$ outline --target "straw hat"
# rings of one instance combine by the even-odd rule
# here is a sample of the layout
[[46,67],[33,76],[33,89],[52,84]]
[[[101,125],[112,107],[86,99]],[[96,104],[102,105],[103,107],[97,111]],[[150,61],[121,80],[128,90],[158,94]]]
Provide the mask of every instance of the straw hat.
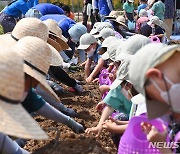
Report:
[[62,61],[62,57],[59,54],[57,50],[53,48],[58,46],[59,48],[59,44],[51,39],[48,38],[48,29],[46,25],[40,20],[35,18],[23,18],[18,22],[12,32],[12,34],[8,34],[0,35],[0,45],[3,46],[10,46],[15,45],[17,41],[25,36],[33,36],[38,37],[52,45],[53,47],[51,47],[52,51],[52,60],[51,65],[56,66],[62,65],[63,59]]
[[125,23],[125,18],[123,16],[119,16],[115,19],[109,19],[125,27],[126,28],[128,28],[126,24]]
[[105,18],[107,19],[116,19],[118,17],[119,13],[118,11],[112,10],[107,17],[106,15]]
[[21,104],[18,104],[22,98],[24,91],[24,78],[23,65],[23,61],[19,54],[18,54],[12,50],[14,49],[8,49],[2,48],[0,52],[0,73],[1,71],[0,80],[1,81],[0,88],[0,132],[4,133],[8,135],[14,136],[22,138],[33,139],[47,139],[47,136],[45,132],[41,129],[37,123],[25,110],[22,106]]
[[52,19],[48,19],[44,21],[43,20],[44,24],[48,27],[50,33],[48,34],[53,36],[56,37],[56,41],[60,44],[62,50],[65,50],[69,48],[68,44],[67,43],[68,40],[62,35],[62,31],[61,29],[56,22],[57,21],[55,21]]
[[41,86],[50,92],[51,95],[54,96],[55,99],[59,101],[59,99],[58,97],[50,87],[46,80],[46,75],[48,72],[50,66],[51,58],[51,50],[47,44],[42,39],[35,37],[30,36],[26,36],[19,40],[17,44],[13,47],[18,53],[20,53],[25,62],[24,63],[24,72],[26,73],[38,81],[39,81]]

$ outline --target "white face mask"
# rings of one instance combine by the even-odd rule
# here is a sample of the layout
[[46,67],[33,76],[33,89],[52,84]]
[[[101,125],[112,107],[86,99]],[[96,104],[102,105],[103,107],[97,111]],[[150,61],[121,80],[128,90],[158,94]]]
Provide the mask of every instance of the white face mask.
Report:
[[[151,79],[151,80],[154,85],[158,90],[159,91],[162,98],[169,106],[170,104],[172,108],[172,112],[173,111],[177,113],[180,113],[180,83],[177,83],[175,84],[166,77],[164,77],[167,82],[171,85],[170,89],[167,91],[162,91],[160,87],[157,85],[155,81]],[[169,98],[168,96],[169,93]]]
[[22,97],[20,102],[23,102],[27,96],[28,94],[28,92],[24,92],[23,96]]
[[92,57],[94,54],[95,50],[96,49],[92,48],[87,52],[87,55],[88,57]]

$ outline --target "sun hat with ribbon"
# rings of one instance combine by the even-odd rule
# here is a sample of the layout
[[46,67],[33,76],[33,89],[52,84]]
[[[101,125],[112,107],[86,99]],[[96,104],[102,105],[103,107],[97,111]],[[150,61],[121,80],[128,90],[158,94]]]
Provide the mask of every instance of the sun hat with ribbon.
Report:
[[63,61],[63,60],[59,53],[54,47],[58,47],[59,49],[59,44],[53,40],[49,38],[48,37],[48,29],[46,25],[40,20],[36,18],[23,18],[17,23],[11,34],[8,34],[0,35],[0,45],[3,46],[12,46],[16,44],[18,40],[24,37],[25,36],[33,36],[38,37],[45,41],[46,42],[48,41],[49,44],[52,44],[48,46],[51,48],[52,52],[52,58],[51,65],[55,66],[59,66],[62,65]]
[[10,48],[5,49],[4,47],[0,47],[0,69],[1,73],[0,78],[1,83],[0,86],[0,132],[4,133],[5,134],[17,137],[29,139],[47,139],[48,137],[44,131],[40,128],[38,124],[27,112],[22,106],[20,103],[23,96],[24,90],[24,77],[23,64],[23,60],[19,54],[17,52]]
[[[57,42],[59,43],[62,50],[65,50],[69,48],[69,47],[67,43],[68,40],[62,35],[62,31],[60,27],[58,26],[57,22],[52,19],[48,19],[44,21],[43,21],[46,26],[47,26],[49,30],[49,34],[51,37],[51,35],[55,37]],[[59,51],[61,51],[60,49]]]
[[155,100],[151,100],[146,97],[145,84],[147,80],[146,73],[149,70],[147,69],[153,68],[160,64],[164,62],[168,59],[176,52],[180,52],[180,46],[178,45],[170,45],[168,46],[164,44],[160,43],[151,43],[147,45],[146,45],[135,54],[132,59],[129,66],[129,77],[134,87],[139,93],[143,94],[146,98],[146,104],[147,108],[148,118],[151,119],[158,117],[160,117],[167,113],[170,109],[170,105],[163,103],[160,102]]
[[114,89],[118,86],[124,81],[122,80],[129,80],[129,76],[128,75],[129,71],[129,67],[128,69],[131,60],[134,54],[140,49],[147,44],[150,43],[150,39],[142,35],[136,34],[138,35],[135,35],[126,40],[123,44],[123,46],[118,47],[116,51],[117,52],[116,55],[115,60],[116,62],[120,61],[121,63],[118,69],[117,73],[117,77],[113,83],[112,84],[110,88],[113,89]]
[[24,72],[32,77],[38,81],[42,87],[43,88],[47,90],[55,99],[59,101],[59,99],[57,95],[54,92],[49,85],[46,80],[46,75],[48,72],[50,66],[51,60],[51,50],[47,44],[46,42],[39,38],[30,36],[26,36],[19,40],[16,45],[13,46],[13,47],[22,57],[24,61]]

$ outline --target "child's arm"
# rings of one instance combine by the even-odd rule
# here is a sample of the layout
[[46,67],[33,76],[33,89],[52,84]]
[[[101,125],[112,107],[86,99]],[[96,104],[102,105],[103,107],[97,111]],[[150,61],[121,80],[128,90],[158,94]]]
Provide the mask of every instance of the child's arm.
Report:
[[91,70],[90,69],[92,61],[93,60],[89,58],[86,60],[85,67],[85,78],[87,78],[90,74]]
[[129,124],[119,125],[118,125],[114,122],[110,120],[106,120],[103,124],[103,128],[107,129],[109,132],[114,133],[123,134],[126,129],[128,125]]
[[90,133],[95,133],[97,138],[100,134],[102,130],[103,122],[108,119],[109,116],[113,113],[114,109],[111,107],[107,105],[104,109],[101,116],[100,120],[97,126],[95,127],[87,128],[85,131],[85,132],[88,136]]
[[94,77],[98,74],[103,67],[104,63],[104,61],[101,57],[98,61],[98,63],[92,72],[92,74],[91,72],[88,78],[87,76],[86,82],[88,82],[88,83],[92,82]]

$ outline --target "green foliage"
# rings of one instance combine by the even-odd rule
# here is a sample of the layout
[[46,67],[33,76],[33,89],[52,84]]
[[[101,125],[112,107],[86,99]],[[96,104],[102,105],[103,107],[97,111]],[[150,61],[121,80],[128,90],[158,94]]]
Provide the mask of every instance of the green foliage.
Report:
[[3,29],[1,25],[0,26],[0,35],[3,34]]

